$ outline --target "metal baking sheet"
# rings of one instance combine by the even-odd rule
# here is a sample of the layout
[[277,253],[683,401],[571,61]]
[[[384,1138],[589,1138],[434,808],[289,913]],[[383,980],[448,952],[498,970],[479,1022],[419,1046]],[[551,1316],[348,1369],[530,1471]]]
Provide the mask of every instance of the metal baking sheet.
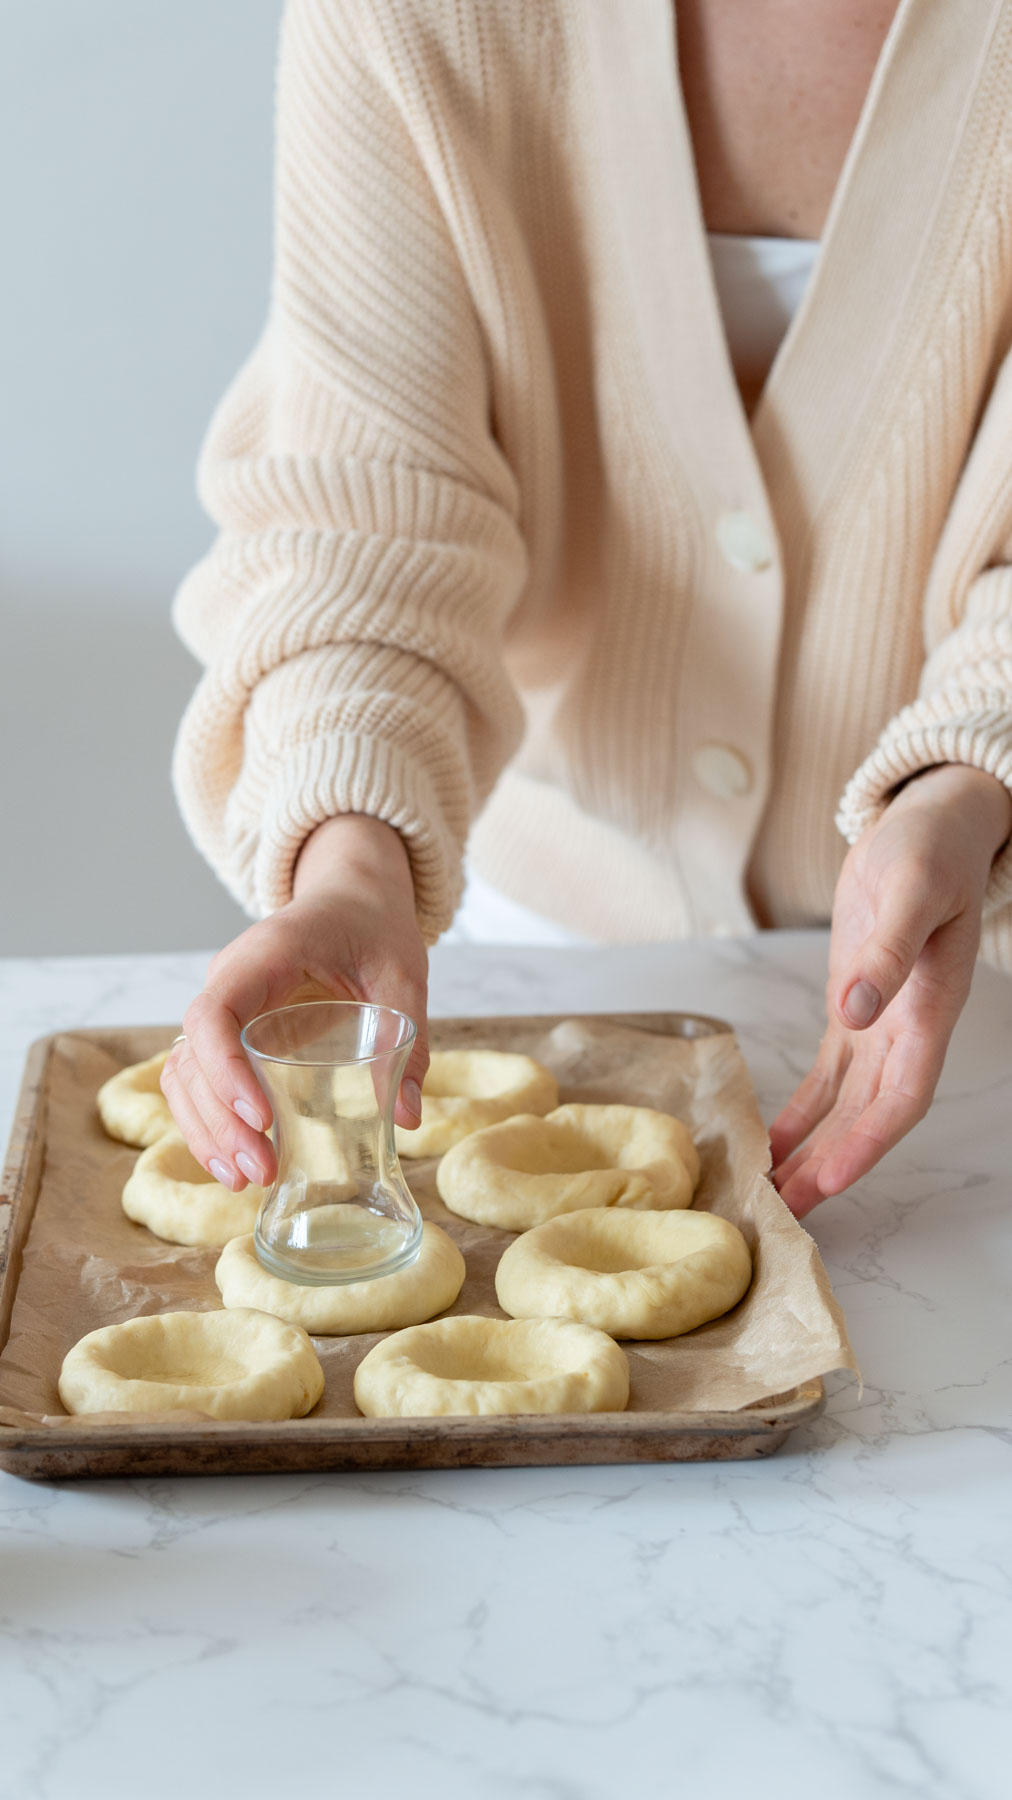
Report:
[[[45,1421],[5,1401],[0,1361],[0,1467],[29,1478],[364,1469],[719,1460],[760,1456],[775,1450],[794,1428],[818,1415],[826,1400],[819,1378],[733,1411],[679,1410],[673,1396],[667,1405],[638,1405],[635,1371],[630,1409],[622,1413],[536,1417],[420,1419],[364,1419],[349,1401],[343,1414],[264,1424],[171,1420],[61,1418],[58,1399]],[[41,1039],[29,1052],[0,1194],[0,1351],[8,1341],[26,1244],[47,1203],[48,1145],[80,1143],[89,1183],[110,1220],[119,1216],[118,1197],[135,1153],[104,1138],[93,1117],[93,1099],[72,1119],[54,1075],[61,1059],[96,1060],[105,1074],[168,1046],[176,1026],[66,1032]],[[472,1045],[528,1049],[565,1021],[561,1016],[433,1020],[430,1031],[434,1047]],[[682,1013],[583,1015],[574,1023],[616,1028],[616,1041],[629,1029],[668,1038],[696,1038],[730,1031],[723,1021]],[[187,1269],[204,1284],[194,1304],[219,1304],[212,1276],[217,1252],[187,1252]],[[498,1313],[490,1280],[485,1276],[454,1309]],[[405,1161],[405,1170],[430,1217],[431,1168]],[[138,1227],[122,1217],[123,1263],[135,1272]],[[343,1340],[354,1363],[377,1339]],[[663,1346],[649,1346],[655,1375],[666,1353]],[[42,1372],[54,1393],[59,1360]],[[440,1222],[453,1230],[455,1223],[439,1209]],[[86,1231],[86,1208],[77,1228]]]

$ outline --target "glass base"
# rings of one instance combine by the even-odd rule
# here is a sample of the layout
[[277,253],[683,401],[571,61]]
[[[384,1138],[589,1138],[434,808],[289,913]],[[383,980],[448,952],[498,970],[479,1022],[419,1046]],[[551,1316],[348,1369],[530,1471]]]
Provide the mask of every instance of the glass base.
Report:
[[342,1203],[308,1208],[289,1219],[287,1236],[268,1240],[262,1235],[259,1220],[253,1236],[257,1260],[266,1271],[292,1284],[318,1286],[341,1285],[380,1278],[407,1268],[417,1260],[422,1240],[422,1220],[398,1222],[360,1205]]

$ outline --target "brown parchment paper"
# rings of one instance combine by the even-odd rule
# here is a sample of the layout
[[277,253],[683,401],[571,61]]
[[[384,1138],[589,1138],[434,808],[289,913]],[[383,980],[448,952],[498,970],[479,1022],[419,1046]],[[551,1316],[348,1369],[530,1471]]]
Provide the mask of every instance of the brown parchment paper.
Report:
[[[553,1023],[509,1020],[433,1022],[431,1036],[436,1047],[467,1044],[527,1051],[556,1071],[563,1100],[622,1101],[672,1111],[689,1125],[701,1154],[702,1175],[694,1206],[721,1214],[742,1229],[752,1252],[755,1278],[747,1295],[730,1314],[683,1337],[652,1343],[623,1343],[631,1368],[630,1411],[737,1411],[839,1368],[856,1369],[843,1318],[813,1241],[788,1212],[766,1177],[770,1150],[750,1079],[733,1033],[683,1039],[604,1020],[572,1018]],[[94,1101],[99,1085],[126,1062],[148,1056],[170,1035],[123,1032],[119,1055],[79,1033],[58,1039],[49,1065],[45,1167],[25,1249],[7,1346],[0,1357],[0,1419],[69,1424],[56,1391],[62,1358],[81,1336],[98,1326],[164,1310],[220,1307],[213,1274],[218,1252],[170,1246],[124,1216],[119,1197],[138,1153],[105,1137]],[[435,1160],[403,1160],[404,1169],[423,1215],[438,1222],[455,1237],[467,1262],[467,1279],[452,1312],[504,1317],[493,1293],[498,1257],[515,1234],[470,1224],[447,1211],[435,1192]],[[379,1336],[362,1335],[343,1339],[314,1338],[326,1376],[325,1393],[312,1418],[359,1417],[351,1392],[354,1369]]]

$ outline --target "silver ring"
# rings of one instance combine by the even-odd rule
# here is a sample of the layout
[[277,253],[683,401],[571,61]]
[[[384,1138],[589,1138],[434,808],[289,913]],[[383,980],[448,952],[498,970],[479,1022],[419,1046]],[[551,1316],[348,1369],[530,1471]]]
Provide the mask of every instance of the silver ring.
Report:
[[175,1048],[179,1044],[188,1040],[185,1033],[182,1033],[173,1039],[170,1050]]

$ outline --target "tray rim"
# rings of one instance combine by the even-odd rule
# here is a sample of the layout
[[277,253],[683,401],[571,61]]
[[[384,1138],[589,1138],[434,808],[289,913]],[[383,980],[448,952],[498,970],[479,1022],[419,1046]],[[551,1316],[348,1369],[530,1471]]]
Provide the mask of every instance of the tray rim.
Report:
[[[393,1469],[688,1460],[691,1449],[710,1439],[724,1445],[693,1461],[764,1455],[779,1447],[790,1431],[820,1415],[827,1401],[824,1380],[815,1377],[786,1392],[735,1411],[541,1415],[419,1420],[352,1418],[271,1422],[154,1420],[149,1423],[15,1423],[0,1417],[0,1468],[27,1479],[54,1479],[140,1473],[192,1473],[297,1472],[308,1469]],[[37,1200],[45,1153],[46,1075],[57,1044],[69,1038],[102,1046],[135,1034],[172,1039],[176,1025],[78,1026],[45,1034],[29,1043],[0,1179],[0,1351],[6,1346],[20,1269],[19,1260]],[[728,1022],[706,1014],[670,1011],[577,1013],[571,1010],[558,1014],[454,1015],[431,1020],[440,1026],[479,1029],[484,1024],[542,1028],[570,1017],[655,1031],[660,1035],[702,1036],[734,1031]],[[519,1434],[529,1453],[523,1457],[495,1454]],[[676,1021],[689,1028],[672,1033]]]

